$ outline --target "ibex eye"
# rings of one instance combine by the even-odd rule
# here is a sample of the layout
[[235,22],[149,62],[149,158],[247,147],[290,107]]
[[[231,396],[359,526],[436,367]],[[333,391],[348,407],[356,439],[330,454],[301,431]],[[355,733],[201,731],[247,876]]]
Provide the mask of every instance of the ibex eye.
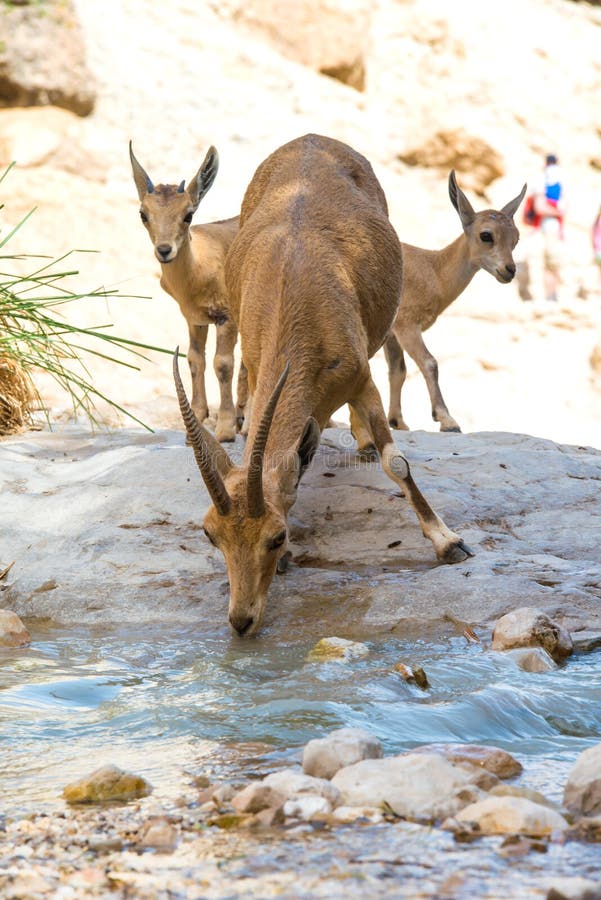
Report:
[[140,216],[141,220],[145,225],[148,221],[148,218],[144,211],[140,211]]
[[488,243],[492,243],[493,241],[493,237],[492,233],[487,231],[484,231],[480,233],[480,237],[481,241]]
[[286,531],[284,530],[277,535],[270,541],[269,545],[269,549],[276,549],[282,546],[286,539]]
[[186,214],[183,221],[187,224],[191,224],[193,216],[192,212]]

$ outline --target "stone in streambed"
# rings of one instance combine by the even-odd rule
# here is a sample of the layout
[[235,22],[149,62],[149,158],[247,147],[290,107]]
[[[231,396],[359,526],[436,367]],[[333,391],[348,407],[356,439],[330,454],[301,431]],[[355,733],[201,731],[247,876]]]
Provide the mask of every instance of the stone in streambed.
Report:
[[302,760],[303,771],[308,775],[319,778],[331,779],[336,773],[340,769],[365,759],[382,757],[383,753],[380,741],[369,733],[359,728],[340,728],[323,738],[311,740],[304,748]]
[[523,834],[534,837],[540,837],[563,831],[569,827],[567,821],[557,811],[524,798],[512,796],[490,796],[480,801],[467,806],[456,814],[456,821],[476,826],[481,834]]
[[601,742],[581,753],[572,769],[570,770],[564,792],[563,802],[568,810],[575,815],[592,817],[601,815]]
[[98,769],[78,780],[67,785],[63,791],[63,798],[70,804],[85,803],[98,803],[110,801],[127,801],[147,796],[152,792],[153,788],[143,777],[124,771],[113,765],[107,765]]
[[17,648],[27,646],[31,641],[30,634],[17,614],[9,610],[0,609],[0,648]]
[[493,633],[492,650],[507,650],[515,648],[541,646],[557,662],[561,662],[574,651],[570,633],[539,609],[532,607],[523,607],[501,617],[497,622]]

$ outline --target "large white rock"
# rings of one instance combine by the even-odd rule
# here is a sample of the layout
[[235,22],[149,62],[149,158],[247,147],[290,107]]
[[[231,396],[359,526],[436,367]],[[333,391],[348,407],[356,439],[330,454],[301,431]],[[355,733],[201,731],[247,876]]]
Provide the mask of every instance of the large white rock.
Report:
[[307,774],[316,777],[330,779],[340,769],[365,759],[379,758],[383,756],[382,746],[379,740],[364,730],[356,728],[342,728],[332,732],[324,738],[311,740],[304,748],[302,760],[303,771]]
[[332,784],[341,791],[343,805],[381,807],[387,804],[397,815],[420,819],[441,819],[452,815],[473,800],[473,794],[468,792],[462,799],[459,795],[464,788],[473,786],[481,772],[454,765],[439,754],[417,753],[374,760],[365,760],[338,771],[332,780]]
[[543,836],[568,828],[568,823],[557,811],[524,798],[511,796],[492,796],[465,807],[456,816],[457,821],[476,824],[483,834],[525,834],[531,836]]
[[284,803],[283,810],[286,817],[298,818],[307,821],[329,815],[332,811],[332,807],[329,801],[324,797],[319,795],[303,794],[297,797],[288,800]]
[[263,784],[272,787],[287,799],[293,799],[305,794],[320,796],[326,798],[333,808],[340,805],[341,799],[340,791],[328,780],[312,777],[297,769],[282,769],[263,778]]
[[492,650],[507,650],[521,647],[542,646],[555,661],[562,661],[573,652],[573,646],[570,634],[560,625],[539,609],[532,607],[521,607],[501,617],[496,624],[493,634]]
[[566,807],[569,811],[577,815],[594,817],[601,814],[601,742],[581,753],[570,772],[565,786],[563,799]]

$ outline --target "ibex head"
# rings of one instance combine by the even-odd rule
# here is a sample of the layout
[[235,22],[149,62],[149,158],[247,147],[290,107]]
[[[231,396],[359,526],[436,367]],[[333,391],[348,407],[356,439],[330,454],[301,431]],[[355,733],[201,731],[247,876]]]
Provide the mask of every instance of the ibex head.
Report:
[[476,213],[465,195],[457,184],[455,172],[451,171],[449,178],[449,193],[451,201],[458,213],[465,233],[469,242],[471,263],[477,268],[481,268],[493,275],[499,282],[508,283],[515,277],[516,267],[512,253],[519,240],[519,232],[514,222],[513,218],[526,193],[527,185],[524,185],[519,195],[499,210],[486,210]]
[[179,373],[177,348],[173,362],[173,374],[182,417],[199,468],[213,503],[204,517],[203,528],[208,540],[221,551],[225,559],[230,587],[229,622],[239,635],[251,635],[259,629],[263,619],[268,588],[275,573],[278,561],[286,551],[288,537],[287,514],[295,499],[299,480],[312,458],[319,443],[320,433],[316,420],[309,418],[297,446],[283,449],[279,456],[272,452],[267,461],[264,453],[278,400],[286,382],[289,368],[287,364],[265,408],[251,448],[247,447],[246,464],[235,466],[222,446],[196,419],[186,396]]
[[175,259],[183,243],[189,239],[189,228],[194,214],[202,198],[208,191],[216,177],[218,169],[218,154],[214,146],[210,147],[200,168],[186,187],[184,180],[178,185],[154,184],[135,156],[130,141],[129,150],[134,180],[140,201],[140,216],[153,242],[156,258],[162,263],[169,263]]

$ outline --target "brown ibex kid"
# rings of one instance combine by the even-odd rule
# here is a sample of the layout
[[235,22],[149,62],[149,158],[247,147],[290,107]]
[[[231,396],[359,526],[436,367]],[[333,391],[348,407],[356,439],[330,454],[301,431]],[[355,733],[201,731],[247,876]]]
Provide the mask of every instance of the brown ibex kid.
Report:
[[209,323],[216,325],[216,347],[214,366],[220,389],[220,401],[215,434],[219,441],[233,441],[242,416],[246,399],[245,370],[241,369],[238,385],[238,411],[233,407],[232,384],[237,329],[229,314],[224,272],[225,258],[238,230],[238,217],[200,225],[192,225],[192,219],[202,198],[212,185],[218,171],[218,154],[214,147],[210,148],[199,170],[188,184],[154,184],[135,156],[130,142],[129,150],[134,179],[140,201],[140,217],[152,241],[156,257],[161,265],[161,287],[176,300],[188,325],[189,335],[188,359],[192,380],[192,408],[201,423],[209,415],[205,387],[205,348]]

